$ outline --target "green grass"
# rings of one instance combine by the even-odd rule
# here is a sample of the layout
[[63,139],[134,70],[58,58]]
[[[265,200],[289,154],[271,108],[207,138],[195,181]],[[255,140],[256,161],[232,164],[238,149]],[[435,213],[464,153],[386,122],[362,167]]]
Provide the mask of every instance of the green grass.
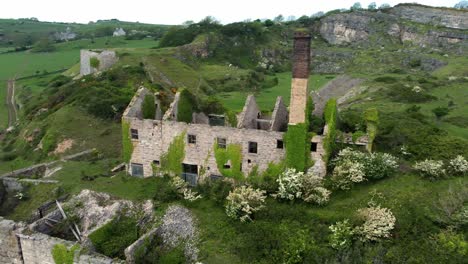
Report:
[[[112,177],[107,177],[111,168],[116,164],[114,160],[103,160],[94,163],[90,162],[85,162],[71,161],[63,163],[63,169],[54,174],[52,179],[59,180],[62,186],[67,193],[76,194],[85,188],[99,192],[105,192],[122,199],[137,200],[151,199],[154,195],[159,178],[148,178],[144,179],[126,176],[124,172]],[[82,171],[87,175],[104,175],[92,181],[85,181],[81,179],[82,175]]]
[[[256,96],[256,100],[259,106],[262,111],[273,111],[277,96],[282,96],[285,104],[289,105],[291,85],[291,81],[292,77],[290,72],[285,72],[276,74],[278,78],[278,85],[270,88],[261,90]],[[241,111],[245,103],[245,100],[249,94],[246,92],[237,91],[233,92],[223,93],[218,96],[228,110],[237,111]],[[309,90],[318,90],[335,77],[334,75],[311,75],[309,78]]]
[[27,192],[28,199],[20,202],[17,206],[12,213],[7,215],[7,218],[17,221],[27,221],[35,210],[43,204],[54,199],[53,190],[58,186],[55,184],[40,184],[38,185],[31,185]]
[[47,72],[52,72],[60,70],[66,70],[73,67],[76,73],[76,65],[80,59],[80,49],[100,49],[107,48],[146,49],[157,46],[157,42],[151,39],[135,40],[126,40],[122,38],[96,38],[93,42],[87,39],[57,44],[57,50],[50,53],[44,53],[20,52],[0,54],[0,102],[0,130],[7,126],[8,112],[5,104],[7,80],[15,77],[18,78],[40,74]]

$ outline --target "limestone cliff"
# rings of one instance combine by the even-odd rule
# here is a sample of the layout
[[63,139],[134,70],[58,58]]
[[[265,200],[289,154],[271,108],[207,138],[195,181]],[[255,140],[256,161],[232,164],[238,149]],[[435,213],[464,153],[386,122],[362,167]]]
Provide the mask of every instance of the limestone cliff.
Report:
[[393,8],[389,10],[391,14],[401,18],[411,20],[411,21],[420,23],[459,29],[468,29],[468,11],[464,10],[451,9],[445,8],[436,8],[425,6],[415,5],[401,4],[403,5],[398,5]]

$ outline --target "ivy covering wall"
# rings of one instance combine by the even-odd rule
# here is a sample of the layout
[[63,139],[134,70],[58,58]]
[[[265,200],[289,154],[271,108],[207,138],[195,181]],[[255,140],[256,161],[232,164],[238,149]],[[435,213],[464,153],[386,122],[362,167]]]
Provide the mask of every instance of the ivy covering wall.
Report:
[[122,121],[122,157],[124,162],[129,162],[131,158],[133,151],[133,146],[130,135],[130,125],[127,121],[123,120]]
[[[242,146],[238,144],[228,144],[225,149],[223,148],[219,148],[216,143],[214,146],[214,153],[218,170],[224,177],[232,178],[236,180],[244,180],[244,175],[241,170],[242,156]],[[230,163],[230,168],[224,168],[224,165]]]
[[196,101],[194,95],[186,89],[184,89],[180,92],[180,96],[177,108],[177,121],[182,122],[191,123],[192,121],[192,113],[198,109]]
[[325,152],[324,159],[326,163],[331,156],[335,147],[335,144],[337,132],[337,104],[336,99],[332,98],[326,103],[324,111],[324,117],[326,125],[328,125],[328,132],[325,136],[323,140],[323,145]]
[[61,244],[56,244],[52,249],[51,253],[55,264],[73,264],[75,253],[78,249],[79,251],[80,247],[79,245],[75,245],[68,249],[65,245]]
[[154,95],[146,95],[144,98],[142,106],[142,114],[144,119],[154,119],[155,117],[156,108],[155,103],[155,99]]
[[163,154],[160,161],[162,169],[166,171],[171,172],[177,175],[181,174],[183,169],[182,167],[182,163],[185,157],[185,142],[186,132],[184,132],[174,138],[169,147],[167,153]]
[[366,131],[369,138],[369,142],[366,148],[369,152],[371,152],[373,147],[373,143],[377,134],[378,124],[379,118],[378,114],[378,110],[375,108],[369,108],[364,111],[363,117],[366,122]]
[[285,160],[287,168],[294,168],[298,171],[305,171],[309,167],[311,163],[310,156],[310,148],[312,135],[309,131],[310,127],[310,122],[312,115],[313,106],[312,97],[307,98],[305,113],[305,123],[303,123],[292,125],[288,125],[288,131],[284,134],[284,138],[286,153],[286,158]]

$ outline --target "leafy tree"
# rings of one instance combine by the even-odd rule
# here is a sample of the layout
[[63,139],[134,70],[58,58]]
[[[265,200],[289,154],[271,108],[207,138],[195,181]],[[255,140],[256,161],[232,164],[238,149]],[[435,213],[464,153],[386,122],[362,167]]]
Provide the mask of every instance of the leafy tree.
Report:
[[373,2],[369,4],[368,7],[369,10],[376,10],[377,6],[375,2]]
[[311,18],[320,18],[324,16],[326,14],[322,11],[320,11],[311,15]]
[[284,19],[283,15],[279,14],[281,15],[279,15],[276,17],[275,17],[273,21],[277,23],[280,23],[284,21]]
[[146,119],[154,119],[155,117],[156,108],[155,105],[155,100],[154,96],[150,95],[146,95],[144,98],[143,104],[142,106],[143,118]]
[[454,8],[461,9],[468,9],[468,1],[461,1],[455,5]]
[[437,107],[433,109],[432,110],[432,111],[436,117],[438,119],[436,120],[440,120],[443,117],[447,115],[450,111],[451,110],[446,107]]
[[50,52],[55,51],[56,47],[53,44],[49,39],[50,38],[43,38],[37,42],[34,46],[32,50],[34,52]]
[[357,3],[354,3],[352,7],[349,9],[352,11],[361,10],[362,8],[361,3],[359,2],[355,2]]

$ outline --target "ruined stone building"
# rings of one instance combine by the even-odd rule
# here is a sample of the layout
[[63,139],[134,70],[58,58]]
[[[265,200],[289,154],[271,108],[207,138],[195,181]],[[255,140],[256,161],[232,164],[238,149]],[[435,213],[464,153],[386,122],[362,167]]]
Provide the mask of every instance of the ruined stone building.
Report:
[[[80,75],[83,76],[93,74],[99,71],[103,71],[108,69],[112,67],[118,60],[118,58],[115,51],[111,50],[80,50]],[[94,66],[91,60],[95,59],[97,63]]]
[[[289,124],[305,123],[307,98],[309,97],[308,84],[310,57],[310,36],[305,33],[296,32],[294,40],[293,75],[289,112],[281,96],[277,98],[271,117],[263,116],[256,102],[255,97],[251,95],[247,97],[243,110],[237,117],[237,127],[230,126],[223,116],[200,113],[193,113],[191,123],[177,121],[180,97],[180,93],[176,94],[174,100],[164,115],[156,113],[156,119],[143,119],[142,106],[145,96],[152,93],[143,87],[139,89],[124,113],[122,122],[128,125],[128,132],[131,137],[133,148],[129,164],[128,171],[132,176],[145,177],[153,176],[153,168],[160,166],[161,158],[167,151],[176,136],[185,134],[185,155],[182,166],[183,170],[182,177],[191,184],[195,184],[200,180],[206,177],[218,177],[222,176],[213,151],[214,147],[225,148],[231,143],[241,147],[241,160],[240,169],[245,176],[255,167],[260,172],[264,171],[270,163],[278,163],[284,160],[286,151],[283,137]],[[314,169],[323,176],[325,171],[325,164],[322,159],[323,151],[322,140],[323,134],[312,137],[310,148],[311,159],[315,162]],[[221,169],[239,168],[229,160]]]

